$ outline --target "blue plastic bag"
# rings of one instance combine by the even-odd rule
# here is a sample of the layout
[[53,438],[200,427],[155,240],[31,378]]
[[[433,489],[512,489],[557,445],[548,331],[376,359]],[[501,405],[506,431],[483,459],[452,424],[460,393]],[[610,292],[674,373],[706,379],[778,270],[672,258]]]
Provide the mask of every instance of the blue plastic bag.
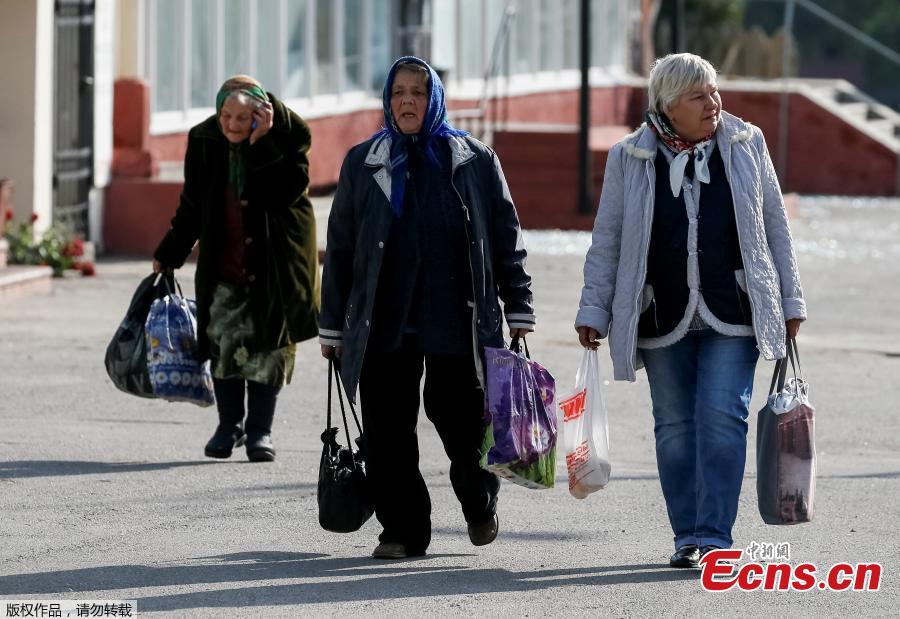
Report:
[[170,293],[152,302],[145,326],[145,336],[147,340],[147,367],[154,394],[158,397],[170,401],[185,401],[204,407],[214,404],[215,400],[209,361],[201,363],[199,359],[197,333],[196,308],[194,301],[185,299],[181,294]]
[[527,354],[508,349],[485,347],[487,381],[486,400],[486,428],[482,451],[482,467],[516,484],[535,489],[552,488],[555,480],[557,431],[557,403],[555,399],[555,380],[545,368],[528,358]]

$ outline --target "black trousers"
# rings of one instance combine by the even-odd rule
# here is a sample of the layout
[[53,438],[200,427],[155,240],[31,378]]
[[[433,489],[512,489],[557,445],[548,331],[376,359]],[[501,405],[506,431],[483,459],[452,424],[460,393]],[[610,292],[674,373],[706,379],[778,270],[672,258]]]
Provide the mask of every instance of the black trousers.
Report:
[[434,424],[450,461],[450,480],[467,522],[478,524],[490,519],[496,511],[499,478],[479,466],[484,428],[484,394],[477,380],[471,355],[441,355],[420,353],[415,338],[405,338],[401,347],[393,352],[366,352],[360,379],[361,410],[364,429],[367,474],[374,495],[376,517],[384,529],[378,540],[383,543],[403,543],[410,554],[424,553],[430,543],[431,531],[431,503],[427,487],[419,469],[419,453],[416,427],[420,402],[419,394],[424,364],[425,382],[423,393],[426,417]]
[[281,388],[252,381],[248,381],[241,379],[213,379],[213,380],[220,425],[231,427],[238,427],[244,422],[245,412],[245,385],[246,389],[247,410],[245,431],[251,440],[271,433],[277,398]]

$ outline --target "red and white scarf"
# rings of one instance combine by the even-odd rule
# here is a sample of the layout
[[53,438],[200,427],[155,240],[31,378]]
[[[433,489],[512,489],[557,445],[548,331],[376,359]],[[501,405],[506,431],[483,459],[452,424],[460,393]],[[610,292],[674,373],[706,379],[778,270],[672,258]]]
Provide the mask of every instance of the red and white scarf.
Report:
[[706,150],[714,136],[714,132],[695,142],[686,141],[675,132],[666,116],[662,114],[655,114],[648,112],[646,116],[647,125],[653,130],[657,137],[675,156],[670,165],[670,184],[673,196],[678,197],[681,190],[686,167],[691,159],[694,163],[694,178],[701,182],[709,185],[710,179],[708,164],[708,155]]

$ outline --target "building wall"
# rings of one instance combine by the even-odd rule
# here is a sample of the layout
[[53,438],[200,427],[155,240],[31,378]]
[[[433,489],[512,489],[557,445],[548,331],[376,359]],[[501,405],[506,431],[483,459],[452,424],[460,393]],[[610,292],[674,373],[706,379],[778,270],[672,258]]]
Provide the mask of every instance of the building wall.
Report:
[[0,73],[3,77],[4,86],[0,91],[0,109],[5,110],[0,125],[0,177],[8,177],[15,182],[14,193],[15,215],[19,218],[26,218],[33,213],[38,215],[36,230],[44,230],[51,223],[52,192],[53,67],[54,5],[53,0],[0,0]]
[[[818,194],[886,196],[897,195],[898,154],[859,131],[851,125],[799,94],[793,92],[789,99],[789,127],[785,173],[781,181],[786,190],[801,193]],[[723,94],[723,106],[729,111],[757,125],[763,131],[773,161],[778,169],[785,146],[779,142],[779,110],[780,94],[776,92],[725,92]]]

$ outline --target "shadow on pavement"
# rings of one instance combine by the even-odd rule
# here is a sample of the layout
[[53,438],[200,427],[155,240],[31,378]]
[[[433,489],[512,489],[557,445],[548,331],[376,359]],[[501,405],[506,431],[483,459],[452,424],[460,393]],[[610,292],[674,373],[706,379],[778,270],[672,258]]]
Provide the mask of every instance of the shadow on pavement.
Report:
[[0,462],[0,478],[25,478],[101,474],[125,473],[171,469],[173,468],[217,464],[210,460],[195,461],[159,462],[103,462],[48,460],[22,460],[14,461]]
[[471,555],[431,555],[427,557],[386,563],[369,557],[331,558],[328,554],[296,552],[245,552],[215,556],[194,558],[179,562],[161,563],[154,565],[115,565],[27,574],[0,576],[0,596],[98,591],[137,590],[147,587],[212,584],[248,581],[308,578],[327,576],[335,577],[373,573],[386,574],[416,570],[443,571],[462,568],[458,566],[443,567],[409,566],[413,561],[420,562],[429,559]]
[[[572,533],[557,531],[511,531],[505,527],[501,519],[501,532],[500,534],[503,539],[509,539],[519,541],[567,541],[583,539],[590,539],[596,535],[592,532],[586,531],[583,533]],[[464,526],[459,528],[445,527],[436,527],[432,528],[432,535],[466,536],[466,530]]]
[[[430,560],[467,557],[472,555],[441,554],[412,559],[386,562],[367,557],[333,558],[326,554],[287,552],[245,552],[187,560],[193,564],[116,565],[0,577],[0,596],[8,596],[126,590],[128,597],[136,597],[139,611],[171,611],[198,608],[271,606],[501,592],[529,591],[577,585],[599,586],[628,583],[653,583],[698,579],[699,571],[673,570],[664,564],[643,564],[535,570],[518,572],[504,569],[471,569],[462,565],[429,565]],[[302,579],[322,578],[317,582],[245,587],[140,598],[136,593],[145,588]]]
[[248,608],[256,606],[271,606],[382,600],[543,590],[574,586],[602,586],[619,584],[698,581],[700,572],[692,570],[674,570],[663,564],[644,564],[527,571],[519,572],[503,569],[471,569],[464,566],[441,566],[429,567],[418,560],[415,566],[406,567],[392,563],[380,569],[369,562],[369,568],[344,568],[317,574],[326,577],[357,576],[355,579],[328,580],[261,587],[253,587],[137,598],[137,608],[142,611],[181,611],[196,608]]

